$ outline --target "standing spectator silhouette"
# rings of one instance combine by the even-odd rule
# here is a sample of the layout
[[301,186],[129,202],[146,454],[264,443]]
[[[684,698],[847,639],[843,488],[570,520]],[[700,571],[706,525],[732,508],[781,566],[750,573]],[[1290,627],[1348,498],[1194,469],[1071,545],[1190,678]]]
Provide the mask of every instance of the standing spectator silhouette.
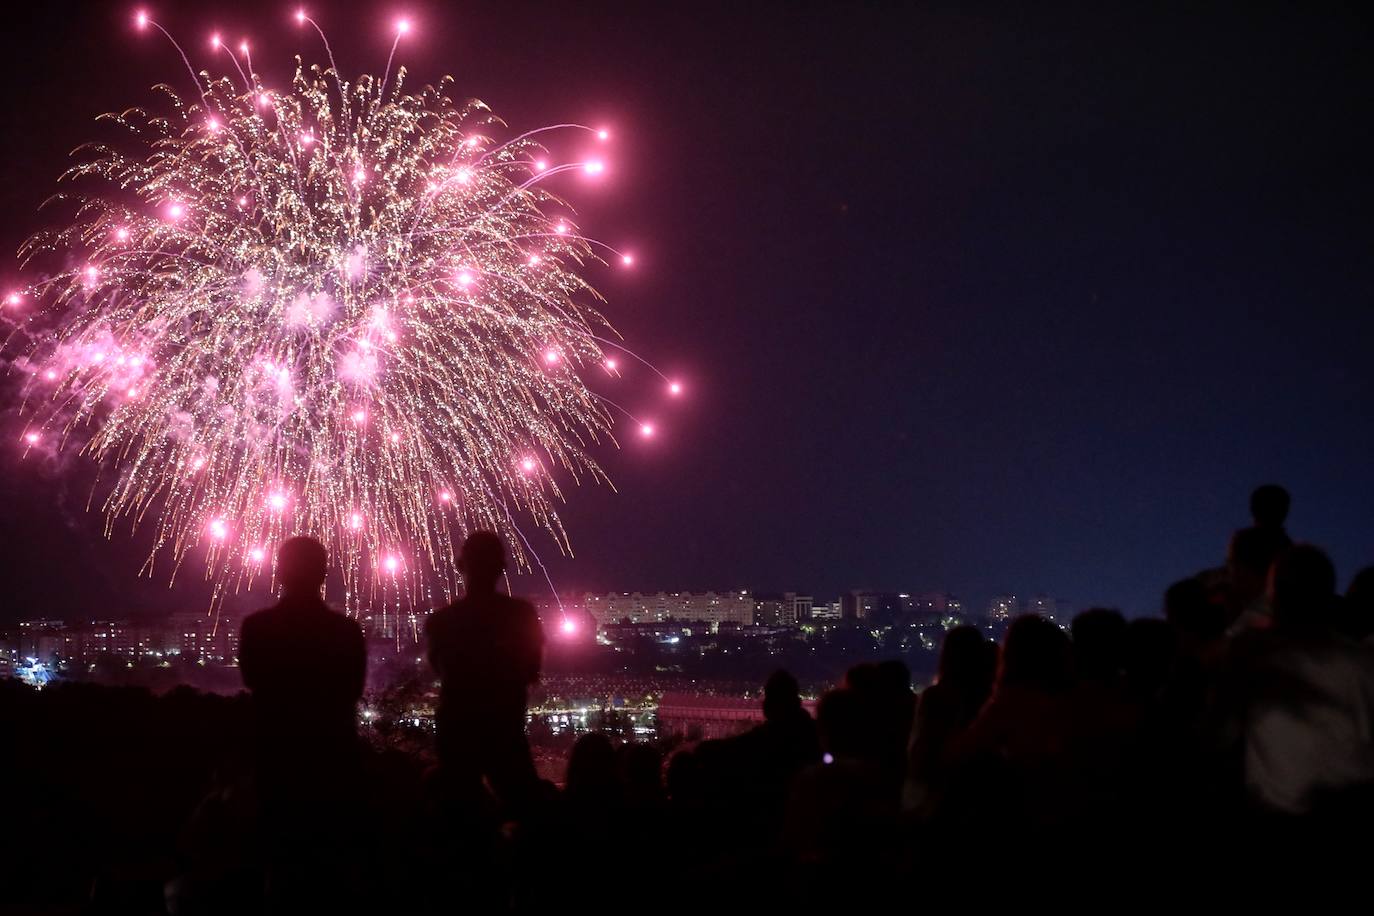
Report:
[[1340,809],[1345,792],[1367,792],[1374,783],[1374,649],[1340,635],[1335,570],[1324,552],[1309,545],[1295,545],[1273,563],[1268,588],[1275,619],[1273,630],[1252,634],[1237,647],[1235,673],[1243,680],[1232,695],[1240,697],[1244,781],[1251,798],[1265,809],[1291,815],[1309,814],[1321,808]]
[[506,569],[505,545],[498,535],[488,531],[474,531],[465,541],[458,560],[465,584],[465,597],[434,613],[426,625],[430,659],[442,682],[438,712],[438,746],[440,766],[446,786],[461,800],[476,801],[481,795],[484,776],[501,802],[517,814],[526,805],[538,782],[525,732],[526,691],[540,673],[543,638],[537,615],[529,603],[497,592],[497,582]]
[[358,899],[347,861],[360,830],[352,801],[356,796],[362,761],[356,733],[356,705],[361,696],[366,674],[366,651],[360,626],[353,620],[331,610],[320,595],[329,566],[324,546],[308,536],[285,540],[277,554],[282,599],[274,606],[246,617],[241,630],[240,665],[243,682],[251,693],[256,723],[258,788],[262,811],[268,909],[273,912],[299,912],[323,909],[348,912]]
[[1271,484],[1258,487],[1251,493],[1250,506],[1253,525],[1234,532],[1228,546],[1227,565],[1227,602],[1230,619],[1229,634],[1234,635],[1245,630],[1267,627],[1273,623],[1266,597],[1266,587],[1270,566],[1281,553],[1293,545],[1284,527],[1290,505],[1289,493],[1283,487]]
[[1284,550],[1293,544],[1284,527],[1291,506],[1291,496],[1285,488],[1276,484],[1267,484],[1256,488],[1252,493],[1250,499],[1250,509],[1254,527],[1269,532]]
[[903,790],[903,809],[922,817],[930,817],[938,807],[950,776],[945,759],[948,742],[972,723],[990,695],[997,665],[997,646],[985,639],[976,627],[965,625],[953,628],[946,633],[941,650],[936,681],[920,693],[910,740],[907,777]]

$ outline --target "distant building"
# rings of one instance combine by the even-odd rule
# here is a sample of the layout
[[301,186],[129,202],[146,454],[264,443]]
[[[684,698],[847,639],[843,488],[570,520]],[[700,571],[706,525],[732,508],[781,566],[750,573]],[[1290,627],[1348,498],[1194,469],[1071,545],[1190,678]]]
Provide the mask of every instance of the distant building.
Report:
[[995,597],[989,603],[986,615],[989,620],[996,621],[1008,621],[1021,613],[1020,603],[1016,595],[1004,595]]
[[768,626],[784,626],[795,623],[795,612],[790,601],[786,600],[783,595],[777,594],[771,595],[755,595],[754,624]]
[[683,592],[646,594],[637,592],[629,593],[587,594],[584,599],[584,607],[598,626],[626,621],[631,623],[690,622],[706,624],[715,628],[726,622],[746,626],[754,623],[755,601],[751,593],[746,590],[735,592],[709,592],[699,593]]
[[1071,607],[1065,599],[1055,598],[1044,595],[1037,595],[1026,602],[1024,612],[1039,615],[1058,623],[1068,623],[1072,617]]
[[895,593],[856,591],[842,598],[843,613],[844,619],[861,621],[876,624],[889,623],[899,618],[903,612],[903,596]]
[[812,604],[810,620],[823,622],[843,620],[843,605],[841,601],[828,602],[830,603]]

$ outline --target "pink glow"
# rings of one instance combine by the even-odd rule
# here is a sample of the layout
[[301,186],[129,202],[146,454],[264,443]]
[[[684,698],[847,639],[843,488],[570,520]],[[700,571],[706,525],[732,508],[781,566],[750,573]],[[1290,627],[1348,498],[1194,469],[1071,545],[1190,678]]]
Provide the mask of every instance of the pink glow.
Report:
[[526,458],[522,461],[521,466],[524,472],[529,473],[535,471],[536,463],[532,458]]
[[304,24],[306,17],[306,11],[302,8],[297,11],[295,15],[296,19],[299,24]]
[[40,436],[35,432],[30,432],[25,435],[25,440],[28,444],[33,445],[38,443]]
[[604,163],[599,160],[592,160],[585,163],[584,170],[588,174],[594,175],[602,173],[605,168]]
[[397,432],[392,432],[390,435],[390,441],[394,444],[400,443],[401,435]]
[[8,305],[18,305],[21,301],[22,298],[20,294],[16,292],[12,292],[5,298]]
[[466,140],[468,148],[476,148],[480,142],[478,137],[474,136]]
[[355,411],[352,415],[352,419],[355,424],[361,424],[365,422],[367,418],[367,415],[365,411],[360,409]]
[[50,381],[54,381],[57,377],[57,373],[52,370],[47,370],[45,373],[45,378]]
[[284,509],[288,503],[285,495],[280,493],[274,493],[269,498],[269,506],[274,510],[280,511]]
[[199,470],[203,468],[206,462],[206,459],[202,457],[196,457],[192,463],[193,470]]
[[565,234],[569,231],[569,227],[564,223],[558,223],[555,228],[555,232],[559,234]]
[[245,196],[239,198],[238,203],[240,207],[246,207],[248,204],[248,198]]
[[363,522],[363,517],[358,513],[352,513],[349,518],[349,527],[355,530],[361,529]]
[[405,19],[401,19],[396,22],[396,31],[400,34],[405,34],[409,32],[411,25],[409,21]]
[[92,265],[88,265],[83,272],[88,282],[93,282],[98,278],[99,272],[97,268]]
[[562,623],[561,628],[564,635],[570,636],[576,634],[577,628],[576,623],[570,618],[565,618]]
[[169,205],[167,213],[172,220],[179,220],[184,214],[184,208],[182,204],[174,202]]
[[531,254],[528,260],[528,264],[531,266],[535,266],[539,264],[541,260],[540,256],[536,254]]
[[138,394],[138,390],[132,387],[126,390],[126,396],[130,398],[135,398]]
[[597,132],[598,140],[604,141],[608,140],[609,136],[609,131],[602,129]]
[[145,28],[148,22],[148,16],[145,11],[139,10],[136,15],[136,21],[137,27],[141,29]]
[[670,393],[675,396],[680,394],[682,390],[680,383],[676,382],[672,382],[669,386]]
[[386,557],[384,564],[386,570],[391,573],[396,573],[400,566],[400,559],[394,555]]
[[219,48],[221,45],[221,39],[220,34],[216,33],[211,36],[210,42],[213,48]]
[[226,524],[222,519],[217,519],[212,521],[209,527],[210,533],[216,540],[223,540],[227,537],[228,531]]
[[461,184],[466,184],[471,180],[472,174],[471,170],[466,168],[460,168],[456,174],[457,181]]
[[553,365],[559,362],[560,356],[556,350],[550,349],[545,352],[544,357],[546,364]]
[[652,437],[655,433],[655,429],[653,425],[648,423],[643,423],[640,428],[641,435],[646,438]]
[[630,266],[634,263],[634,259],[632,255],[628,254],[624,254],[622,257],[622,263],[626,266]]
[[129,234],[128,229],[123,227],[117,228],[114,234],[117,241],[123,242],[128,240]]
[[607,358],[605,361],[606,368],[609,370],[614,371],[617,369],[618,365],[617,361],[613,358]]
[[471,285],[474,281],[474,277],[472,273],[465,269],[460,271],[457,276],[456,280],[459,286],[465,288]]
[[242,53],[247,54],[249,50],[249,45],[245,40],[240,42],[239,49]]
[[261,562],[265,559],[266,553],[262,548],[254,548],[250,553],[250,558],[255,562]]
[[446,503],[451,501],[452,497],[451,492],[444,490],[439,493],[439,497],[441,501]]
[[547,164],[546,160],[541,159],[534,162],[535,171],[542,172],[547,169]]

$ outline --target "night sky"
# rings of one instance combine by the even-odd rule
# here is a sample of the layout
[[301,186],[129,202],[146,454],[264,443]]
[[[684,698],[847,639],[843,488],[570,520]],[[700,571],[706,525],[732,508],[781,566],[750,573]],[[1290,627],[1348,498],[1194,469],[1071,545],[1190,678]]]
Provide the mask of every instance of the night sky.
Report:
[[[596,187],[566,186],[591,234],[631,246],[639,259],[634,271],[594,271],[611,319],[632,345],[688,385],[682,402],[669,404],[645,373],[626,373],[625,400],[658,420],[660,436],[599,452],[619,488],[574,490],[564,513],[578,556],[562,560],[548,538],[535,540],[561,589],[796,589],[827,597],[850,588],[953,591],[978,610],[996,592],[1035,593],[1153,613],[1168,582],[1221,561],[1229,531],[1247,522],[1246,497],[1256,483],[1282,481],[1295,495],[1290,532],[1330,549],[1343,583],[1374,558],[1374,204],[1370,22],[1326,5],[1143,5],[1138,9],[986,4],[552,3],[408,4],[416,29],[398,54],[421,82],[452,72],[458,94],[483,98],[517,130],[567,120],[610,125],[615,135],[608,173]],[[94,115],[150,101],[153,82],[189,82],[171,46],[131,27],[132,3],[43,2],[8,11],[0,63],[4,125],[0,281],[14,281],[16,245],[43,222],[38,209],[77,143],[100,136]],[[136,576],[144,548],[123,534],[104,541],[100,514],[84,510],[92,476],[79,465],[23,461],[10,384],[0,430],[16,447],[0,455],[2,619],[205,607],[208,593],[192,562],[177,589]],[[283,82],[297,50],[322,61],[318,44],[295,27],[290,3],[156,3],[148,6],[205,67],[211,29],[253,38],[256,69]],[[384,64],[395,4],[310,3],[349,75]]]

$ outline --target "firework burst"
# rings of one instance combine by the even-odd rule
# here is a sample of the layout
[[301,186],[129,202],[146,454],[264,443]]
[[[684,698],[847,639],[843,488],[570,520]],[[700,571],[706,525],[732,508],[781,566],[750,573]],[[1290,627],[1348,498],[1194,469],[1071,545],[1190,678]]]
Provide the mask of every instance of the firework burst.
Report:
[[[590,449],[613,438],[616,405],[590,388],[584,375],[617,376],[619,348],[584,273],[606,251],[628,266],[631,256],[584,237],[545,182],[563,172],[601,173],[600,157],[558,163],[540,141],[547,130],[567,129],[595,150],[608,134],[575,124],[513,136],[482,102],[452,103],[449,80],[408,93],[403,69],[346,82],[335,68],[297,66],[288,89],[272,89],[252,68],[246,44],[234,51],[216,36],[211,43],[234,63],[225,77],[191,70],[197,93],[189,99],[162,85],[158,113],[136,109],[103,116],[124,130],[125,142],[88,146],[64,178],[76,184],[72,222],[29,239],[20,255],[59,254],[67,268],[12,295],[12,304],[33,299],[53,317],[48,333],[28,332],[25,447],[79,448],[111,473],[104,504],[108,533],[122,520],[155,526],[155,545],[145,570],[164,554],[174,571],[189,557],[202,557],[216,594],[270,580],[276,543],[299,532],[323,539],[343,568],[349,608],[432,601],[455,588],[455,542],[475,527],[506,532],[522,564],[529,548],[515,517],[530,517],[566,549],[567,537],[556,509],[567,483],[605,479]],[[643,437],[655,427],[631,416]],[[140,13],[139,26],[162,28]]]

